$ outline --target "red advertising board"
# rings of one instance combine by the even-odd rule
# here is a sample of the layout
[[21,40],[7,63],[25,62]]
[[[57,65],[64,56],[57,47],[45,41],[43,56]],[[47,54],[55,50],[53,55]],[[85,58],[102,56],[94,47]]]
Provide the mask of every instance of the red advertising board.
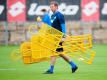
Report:
[[26,19],[26,0],[7,0],[7,4],[8,10],[7,12],[8,22],[24,22]]
[[99,14],[100,16],[99,7],[99,2],[101,1],[97,0],[82,0],[81,4],[82,12],[81,20],[84,21],[91,21],[89,22],[96,21],[94,22],[99,21]]

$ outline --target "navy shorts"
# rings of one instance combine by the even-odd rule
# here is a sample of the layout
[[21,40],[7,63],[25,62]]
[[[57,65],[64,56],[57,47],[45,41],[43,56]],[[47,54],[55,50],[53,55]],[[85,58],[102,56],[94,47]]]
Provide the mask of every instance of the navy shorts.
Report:
[[[63,52],[63,48],[57,48],[56,51],[59,52]],[[64,42],[60,42],[59,45],[62,46],[62,43]]]

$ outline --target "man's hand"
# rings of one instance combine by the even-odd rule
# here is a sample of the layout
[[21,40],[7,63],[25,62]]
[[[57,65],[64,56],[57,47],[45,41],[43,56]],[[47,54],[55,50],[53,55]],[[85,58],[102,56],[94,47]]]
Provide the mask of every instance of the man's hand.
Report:
[[65,35],[64,33],[62,40],[62,42],[68,39],[69,39],[70,36],[69,35]]
[[62,42],[64,42],[66,38],[62,38]]

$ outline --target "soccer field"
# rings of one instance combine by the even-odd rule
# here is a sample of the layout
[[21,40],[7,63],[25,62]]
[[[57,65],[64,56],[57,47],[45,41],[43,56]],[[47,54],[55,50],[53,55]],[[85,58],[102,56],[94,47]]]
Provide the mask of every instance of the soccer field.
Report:
[[0,80],[106,80],[107,78],[107,45],[105,44],[101,45],[94,45],[94,49],[96,52],[96,56],[94,60],[94,63],[91,65],[85,64],[81,62],[74,59],[73,60],[77,63],[79,68],[77,72],[73,74],[71,72],[70,66],[62,59],[61,58],[57,59],[57,64],[56,62],[55,70],[54,74],[43,74],[49,67],[49,61],[45,62],[37,63],[28,65],[24,64],[23,64],[22,60],[14,61],[12,61],[10,57],[11,51],[18,48],[20,46],[0,46]]

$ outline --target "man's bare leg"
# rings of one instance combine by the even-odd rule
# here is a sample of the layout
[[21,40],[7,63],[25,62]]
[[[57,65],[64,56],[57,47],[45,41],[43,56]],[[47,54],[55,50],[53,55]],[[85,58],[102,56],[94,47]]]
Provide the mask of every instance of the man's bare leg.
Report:
[[51,56],[51,60],[50,65],[55,65],[56,61],[56,56]]
[[56,62],[56,56],[51,56],[50,63],[50,69],[49,67],[48,71],[44,72],[47,74],[52,74],[54,70],[54,66]]
[[60,58],[61,57],[67,62],[71,65],[72,73],[73,73],[78,69],[77,65],[73,62],[69,56],[65,54],[60,54]]

